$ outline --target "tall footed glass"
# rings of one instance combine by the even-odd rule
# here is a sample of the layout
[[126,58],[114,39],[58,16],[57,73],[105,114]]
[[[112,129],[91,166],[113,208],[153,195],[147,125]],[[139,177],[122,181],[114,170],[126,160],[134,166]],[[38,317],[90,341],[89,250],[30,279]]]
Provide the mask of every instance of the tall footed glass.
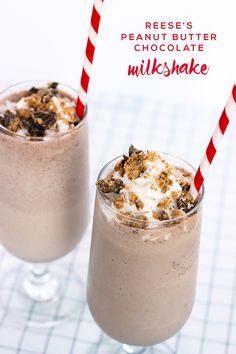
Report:
[[[97,188],[89,268],[87,290],[88,304],[93,317],[102,330],[107,334],[101,342],[96,352],[100,354],[122,354],[159,353],[156,344],[164,341],[179,331],[189,317],[194,303],[199,247],[200,232],[201,226],[203,189],[195,207],[185,215],[172,220],[160,221],[145,221],[127,216],[112,208],[109,202]],[[167,161],[178,167],[194,173],[194,169],[187,163],[181,159],[167,154],[161,154]],[[120,157],[107,164],[100,173],[98,179],[108,178],[111,174]]]
[[[0,208],[0,242],[11,254],[30,264],[27,271],[21,266],[8,272],[4,275],[5,279],[1,285],[1,294],[5,315],[11,312],[14,318],[19,317],[33,325],[52,326],[66,319],[78,306],[78,301],[67,301],[69,288],[67,287],[69,278],[74,276],[78,294],[83,292],[81,284],[77,278],[77,274],[63,265],[48,265],[53,261],[57,260],[72,251],[84,234],[87,224],[88,216],[88,129],[86,117],[75,126],[63,133],[41,137],[22,136],[19,132],[14,133],[0,124],[0,181],[1,185]],[[17,102],[23,93],[33,87],[42,87],[47,86],[47,82],[39,81],[29,81],[12,86],[0,94],[0,104],[1,108],[5,107],[6,102]],[[65,85],[59,84],[58,89],[61,95],[69,98],[74,102],[78,93],[73,89]],[[38,314],[34,319],[28,317],[32,305]],[[17,307],[21,310],[17,312],[13,309]],[[13,295],[14,303],[9,300]],[[55,274],[51,269],[55,268]]]

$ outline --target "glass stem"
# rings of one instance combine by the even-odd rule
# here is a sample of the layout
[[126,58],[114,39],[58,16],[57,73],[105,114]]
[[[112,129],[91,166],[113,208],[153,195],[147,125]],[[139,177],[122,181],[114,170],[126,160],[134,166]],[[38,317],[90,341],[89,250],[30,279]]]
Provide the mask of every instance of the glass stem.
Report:
[[123,344],[122,347],[124,354],[144,354],[146,350],[146,348],[145,347],[133,346],[125,344]]
[[26,295],[32,299],[36,301],[42,301],[40,302],[49,301],[55,299],[58,291],[58,280],[50,271],[47,264],[42,264],[38,263],[36,264],[31,264],[30,268],[23,281],[23,288]]

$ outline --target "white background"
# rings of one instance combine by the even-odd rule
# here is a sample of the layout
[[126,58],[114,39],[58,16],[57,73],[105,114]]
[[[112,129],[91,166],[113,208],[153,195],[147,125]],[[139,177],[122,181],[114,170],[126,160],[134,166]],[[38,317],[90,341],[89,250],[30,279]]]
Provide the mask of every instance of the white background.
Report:
[[[221,111],[223,107],[236,76],[235,64],[236,60],[235,38],[236,28],[234,0],[217,1],[203,0],[194,1],[188,0],[170,0],[166,1],[146,0],[142,1],[132,0],[105,0],[100,32],[96,53],[90,89],[90,96],[98,91],[109,92],[152,97],[169,101],[186,102],[215,109]],[[92,6],[92,0],[9,0],[5,1],[0,0],[0,49],[1,87],[18,81],[37,78],[61,81],[78,87],[80,77]],[[127,76],[127,65],[151,56],[147,53],[136,55],[130,45],[121,42],[120,37],[121,32],[143,32],[145,21],[192,21],[194,25],[193,31],[211,33],[217,33],[218,38],[216,43],[209,44],[204,53],[193,54],[199,62],[205,62],[211,66],[208,76],[184,76],[164,78],[156,76],[135,78]],[[192,56],[191,53],[178,56],[180,62]],[[166,60],[172,56],[167,53],[161,56]]]

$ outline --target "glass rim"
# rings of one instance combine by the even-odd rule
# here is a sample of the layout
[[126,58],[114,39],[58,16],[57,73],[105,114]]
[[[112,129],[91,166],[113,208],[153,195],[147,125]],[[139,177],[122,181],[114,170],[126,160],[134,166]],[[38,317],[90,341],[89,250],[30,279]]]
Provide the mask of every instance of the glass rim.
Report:
[[[86,121],[88,109],[87,104],[86,104],[85,108],[85,112],[84,116],[82,120],[80,119],[79,123],[72,129],[70,129],[67,131],[61,134],[55,134],[54,136],[34,137],[26,136],[15,133],[6,128],[1,124],[0,125],[0,132],[4,133],[4,134],[17,139],[19,140],[36,142],[50,141],[69,135],[74,131],[80,129],[82,125],[83,126],[85,121]],[[46,84],[50,82],[50,80],[27,80],[25,81],[20,81],[16,83],[11,85],[0,91],[0,99],[3,94],[4,94],[9,90],[13,89],[15,87],[32,83],[32,84],[37,83]],[[60,85],[72,91],[76,94],[76,97],[78,95],[78,91],[72,87],[68,85],[61,82],[58,82],[59,87]]]
[[[203,199],[204,199],[205,191],[205,187],[204,183],[203,183],[199,193],[198,196],[200,195],[200,199],[198,200],[196,205],[190,211],[185,214],[175,218],[167,220],[141,220],[134,216],[129,216],[125,215],[117,210],[113,209],[109,203],[108,199],[104,197],[104,192],[103,194],[97,186],[96,185],[96,190],[99,195],[102,199],[107,208],[116,216],[119,216],[123,218],[128,221],[133,221],[142,222],[142,224],[146,225],[150,224],[151,225],[165,225],[173,223],[182,221],[186,219],[195,213],[201,207]],[[195,173],[197,171],[195,167],[194,167],[188,162],[184,159],[176,155],[164,152],[158,151],[158,154],[168,157],[168,156],[179,160],[188,165],[192,169],[193,169]],[[114,158],[107,163],[103,166],[99,173],[96,182],[100,179],[107,167],[120,158],[122,158],[123,154]]]

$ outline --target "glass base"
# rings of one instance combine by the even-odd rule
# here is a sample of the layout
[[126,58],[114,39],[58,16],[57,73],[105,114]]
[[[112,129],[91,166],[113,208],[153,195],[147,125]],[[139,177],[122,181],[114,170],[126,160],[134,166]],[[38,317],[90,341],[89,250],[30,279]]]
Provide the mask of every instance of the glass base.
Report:
[[53,327],[62,324],[69,319],[77,319],[79,313],[85,303],[85,286],[77,274],[71,269],[70,265],[56,262],[50,265],[50,273],[45,270],[45,274],[38,274],[39,278],[37,280],[37,269],[29,272],[29,267],[22,265],[6,272],[1,276],[0,293],[0,323],[8,323],[16,325],[22,325],[26,324],[32,327],[45,328]]
[[103,334],[101,339],[95,348],[93,353],[90,354],[159,354],[164,352],[161,349],[162,344],[157,345],[149,347],[142,347],[132,346],[124,344],[119,343],[111,338],[104,334]]

